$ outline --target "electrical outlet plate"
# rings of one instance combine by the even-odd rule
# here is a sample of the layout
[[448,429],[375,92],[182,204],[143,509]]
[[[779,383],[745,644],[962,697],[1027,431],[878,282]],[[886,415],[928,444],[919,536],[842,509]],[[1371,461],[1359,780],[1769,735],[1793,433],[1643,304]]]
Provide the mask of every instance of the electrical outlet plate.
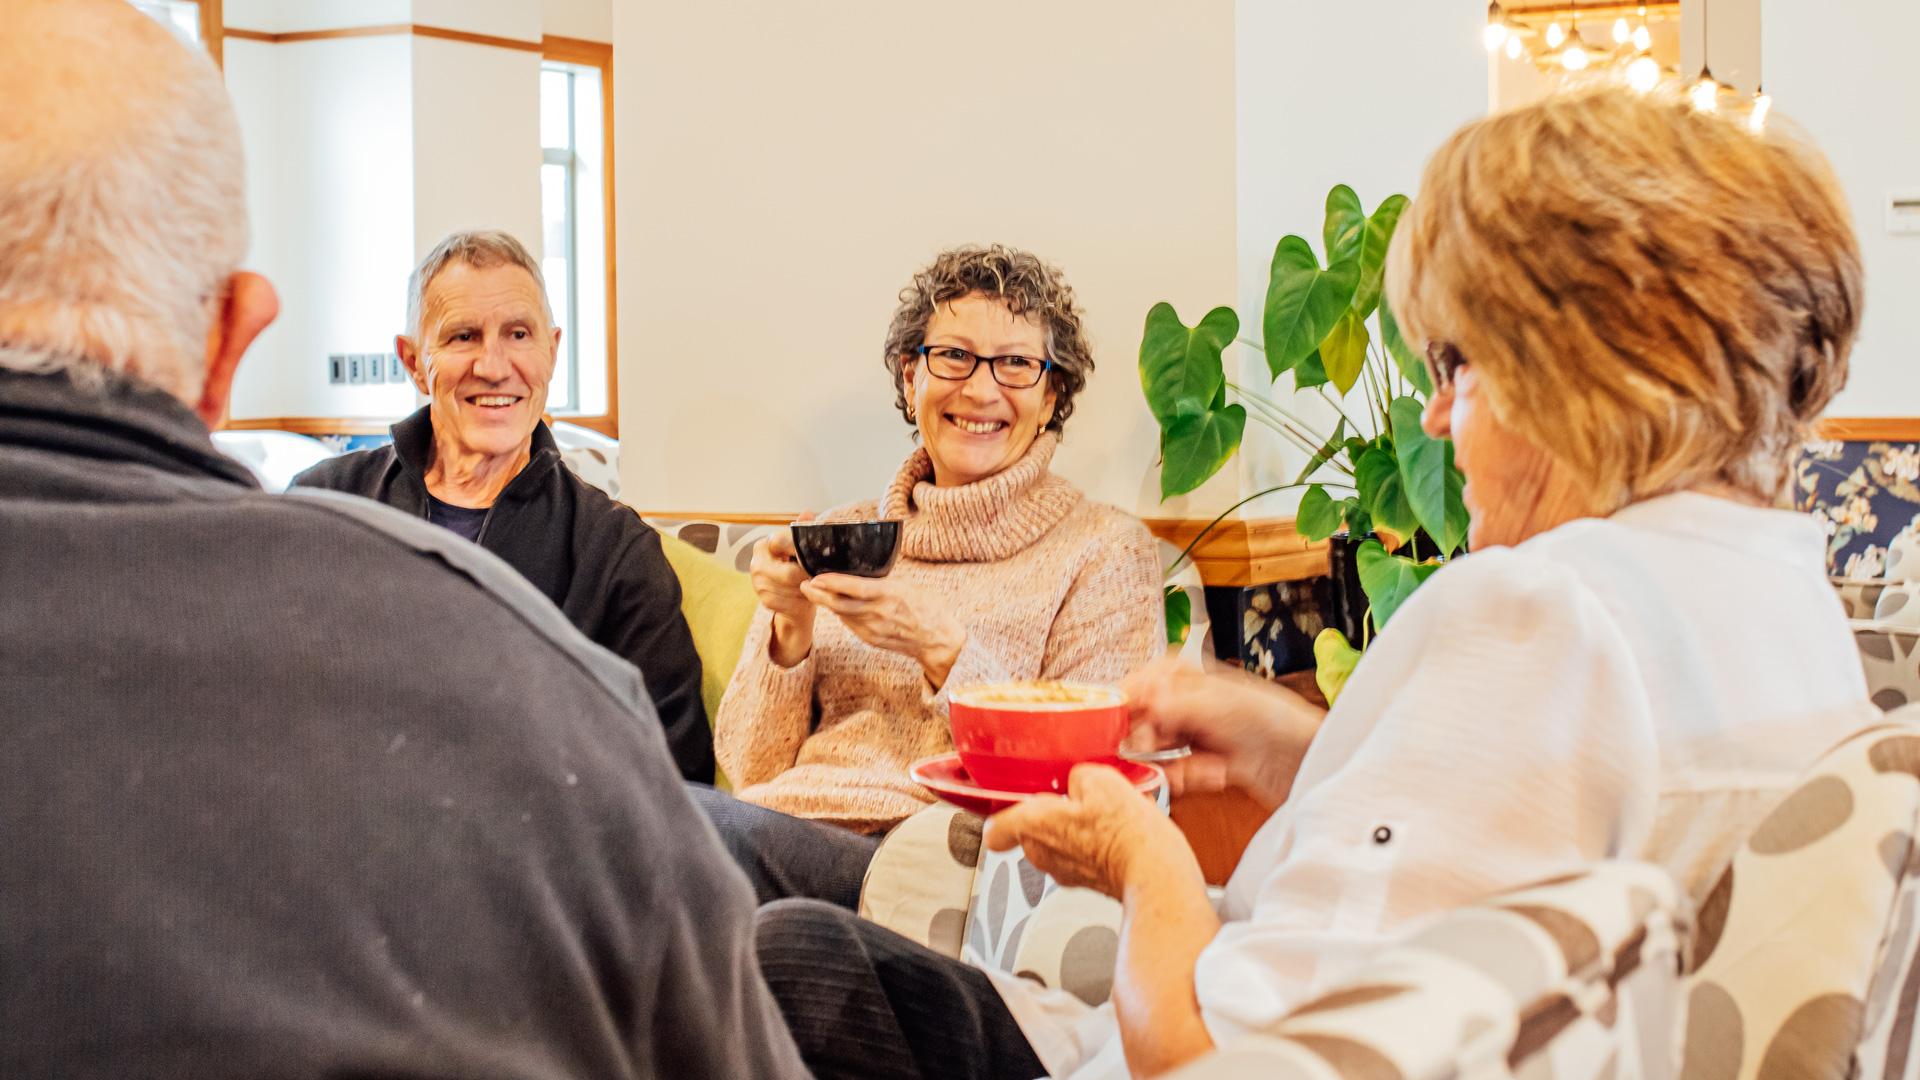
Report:
[[364,358],[364,362],[368,383],[386,383],[386,367],[383,354],[367,354]]
[[347,362],[348,372],[348,384],[353,385],[363,385],[366,381],[366,374],[363,354],[348,354]]
[[403,364],[397,353],[388,353],[387,357],[388,365],[388,381],[392,383],[403,383],[409,380]]
[[1895,234],[1920,234],[1920,188],[1890,190],[1887,195],[1886,220],[1888,232]]

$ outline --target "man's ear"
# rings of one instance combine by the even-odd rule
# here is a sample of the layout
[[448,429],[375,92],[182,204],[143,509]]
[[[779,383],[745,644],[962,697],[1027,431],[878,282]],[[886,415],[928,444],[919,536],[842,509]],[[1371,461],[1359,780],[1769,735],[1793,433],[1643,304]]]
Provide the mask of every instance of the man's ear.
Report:
[[430,387],[417,345],[413,340],[403,335],[397,335],[394,342],[395,350],[416,388],[422,395],[431,396]]
[[205,379],[194,411],[211,430],[225,421],[233,381],[240,361],[253,342],[278,314],[279,304],[277,294],[267,279],[256,273],[241,271],[230,276],[221,295],[220,308],[206,341]]

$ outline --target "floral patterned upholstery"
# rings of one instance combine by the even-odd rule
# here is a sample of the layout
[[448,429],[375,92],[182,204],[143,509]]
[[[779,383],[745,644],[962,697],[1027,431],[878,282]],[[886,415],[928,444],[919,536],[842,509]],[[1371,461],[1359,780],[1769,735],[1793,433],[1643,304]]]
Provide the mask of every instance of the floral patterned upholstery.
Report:
[[1329,992],[1293,1011],[1270,1032],[1235,1041],[1172,1076],[1186,1080],[1671,1080],[1681,901],[1667,873],[1646,863],[1612,862],[1439,915],[1396,946],[1385,948]]
[[1690,954],[1682,1080],[1902,1080],[1920,1066],[1914,1021],[1920,986],[1916,924],[1920,910],[1920,709],[1906,709],[1850,737],[1816,763],[1798,787],[1762,822],[1702,903]]
[[1795,465],[1793,483],[1794,504],[1815,514],[1829,534],[1829,571],[1849,577],[1880,578],[1898,536],[1913,533],[1920,522],[1920,445],[1881,442],[1816,440],[1804,445]]

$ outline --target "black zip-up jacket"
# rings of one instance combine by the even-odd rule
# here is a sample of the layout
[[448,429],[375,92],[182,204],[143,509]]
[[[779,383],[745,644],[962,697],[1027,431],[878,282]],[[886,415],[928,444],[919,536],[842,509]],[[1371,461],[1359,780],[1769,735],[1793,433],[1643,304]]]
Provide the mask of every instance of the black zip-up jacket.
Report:
[[805,1071],[754,959],[751,888],[680,781],[636,670],[592,644],[506,564],[445,530],[364,500],[326,492],[265,494],[241,465],[217,453],[201,423],[170,395],[113,381],[105,392],[81,390],[65,377],[0,372],[0,1076],[11,1080],[120,1080],[371,1077],[555,1080],[803,1076]]
[[[700,695],[701,665],[681,611],[679,582],[662,552],[658,535],[631,511],[566,469],[549,428],[542,421],[533,432],[530,461],[505,487],[485,517],[477,542],[520,572],[591,640],[633,663],[642,673],[683,778],[712,784],[715,772],[711,734]],[[433,432],[428,406],[392,426],[391,445],[332,458],[294,477],[293,484],[342,491],[382,502],[412,516],[426,518],[429,505],[425,477],[432,456]]]

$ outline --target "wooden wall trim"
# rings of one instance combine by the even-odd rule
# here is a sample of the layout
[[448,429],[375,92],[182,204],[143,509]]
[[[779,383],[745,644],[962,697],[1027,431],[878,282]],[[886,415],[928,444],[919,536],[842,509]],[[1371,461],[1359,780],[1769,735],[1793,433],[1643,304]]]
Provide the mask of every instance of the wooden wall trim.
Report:
[[199,31],[201,40],[217,66],[224,68],[223,49],[223,0],[200,0],[199,9]]
[[1920,417],[1867,417],[1859,418],[1831,417],[1816,421],[1816,432],[1820,438],[1841,441],[1920,442]]
[[221,430],[245,431],[250,430],[281,430],[310,436],[386,434],[394,420],[378,418],[325,418],[280,417],[276,418],[228,419],[221,426]]
[[[1327,542],[1311,542],[1300,536],[1291,517],[1260,519],[1232,519],[1222,522],[1193,550],[1194,563],[1206,585],[1240,587],[1316,577],[1328,573]],[[794,513],[735,513],[688,510],[640,510],[642,517],[710,520],[729,524],[780,525],[793,521]],[[1209,519],[1147,518],[1144,522],[1155,537],[1183,548],[1208,524]]]
[[618,439],[619,384],[617,360],[618,344],[617,240],[616,215],[614,93],[611,44],[575,38],[547,35],[542,38],[543,60],[599,68],[601,85],[603,168],[603,219],[605,226],[606,353],[607,409],[605,415],[575,418],[570,420]]
[[277,44],[323,40],[377,36],[410,35],[522,51],[541,53],[544,47],[542,42],[486,35],[422,24],[403,23],[306,31],[266,32],[234,27],[223,27],[223,37]]

